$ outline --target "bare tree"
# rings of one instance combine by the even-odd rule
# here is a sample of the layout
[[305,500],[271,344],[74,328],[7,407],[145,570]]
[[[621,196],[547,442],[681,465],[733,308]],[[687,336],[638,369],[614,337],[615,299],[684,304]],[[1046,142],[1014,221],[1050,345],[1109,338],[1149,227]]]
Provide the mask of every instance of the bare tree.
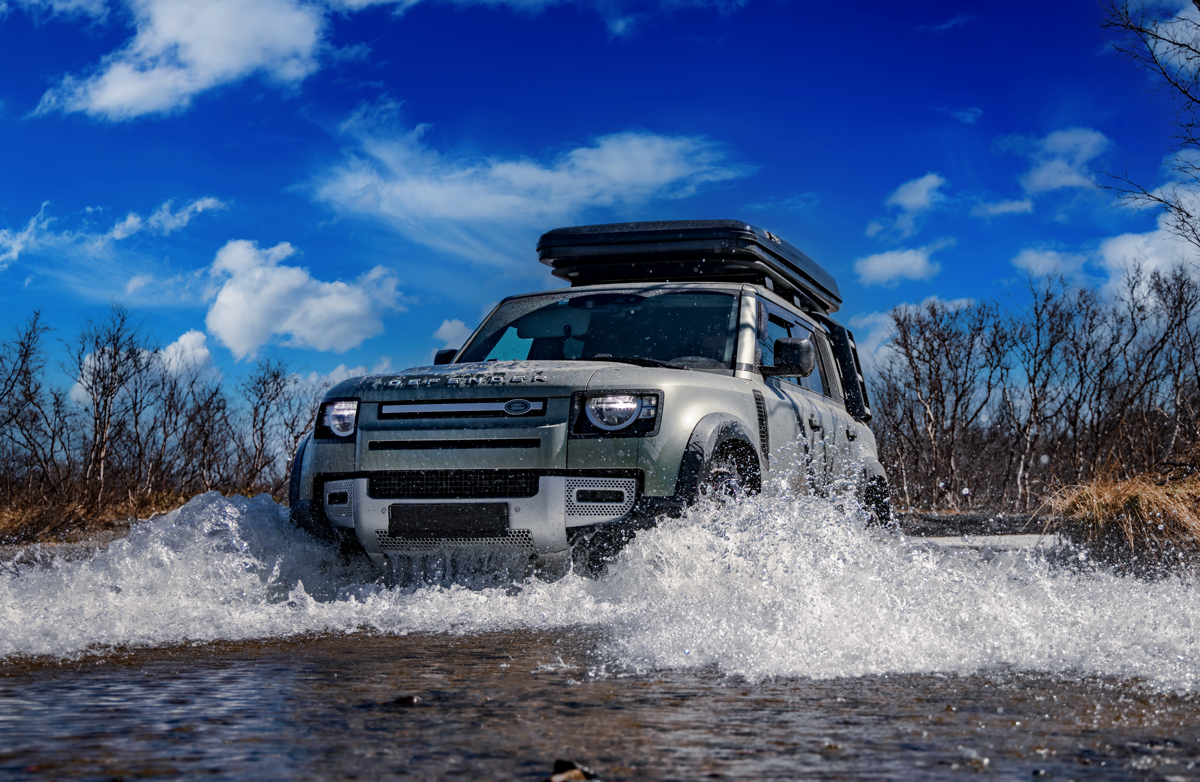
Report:
[[45,358],[43,338],[49,329],[41,322],[41,310],[36,310],[28,319],[25,324],[17,329],[17,338],[13,341],[0,343],[0,429],[7,427],[21,414],[21,408],[17,401],[17,391],[28,374],[40,372],[44,366]]
[[958,510],[965,487],[961,462],[964,443],[992,401],[1005,371],[1005,334],[999,326],[999,311],[995,304],[968,303],[958,306],[933,298],[919,306],[903,306],[891,311],[895,332],[892,344],[892,359],[882,370],[885,397],[899,406],[900,425],[893,428],[895,438],[909,442],[909,449],[918,456],[916,464],[920,486],[936,487],[934,503]]
[[1038,283],[1029,279],[1030,305],[1018,309],[1004,321],[1011,361],[1000,397],[1000,409],[1015,434],[1015,447],[1011,448],[1005,475],[1015,481],[1016,503],[1020,510],[1028,510],[1032,500],[1030,477],[1036,454],[1047,437],[1052,437],[1067,401],[1066,388],[1062,382],[1067,355],[1063,349],[1070,327],[1071,315],[1063,294],[1066,283],[1062,280]]
[[131,425],[130,418],[135,411],[130,405],[140,405],[142,380],[151,369],[154,350],[147,345],[139,323],[135,322],[132,313],[120,305],[113,305],[107,318],[99,322],[87,321],[75,342],[67,346],[68,360],[65,367],[77,380],[78,395],[84,399],[84,406],[90,425],[90,448],[85,462],[84,481],[94,485],[94,503],[99,507],[104,501],[110,453],[117,429]]
[[[1200,104],[1200,15],[1189,9],[1184,11],[1170,5],[1142,0],[1105,0],[1102,27],[1116,36],[1112,43],[1115,50],[1138,68],[1150,72],[1156,91],[1166,93],[1174,107],[1172,148],[1165,166],[1171,171],[1170,181],[1161,185],[1147,185],[1133,181],[1128,175],[1110,174],[1105,187],[1118,193],[1130,204],[1160,208],[1167,214],[1169,228],[1200,249],[1200,199],[1196,196],[1200,182]],[[1200,11],[1200,2],[1193,1]]]
[[287,364],[280,360],[259,360],[252,372],[239,385],[244,403],[245,436],[239,440],[241,444],[238,456],[240,478],[246,490],[266,490],[276,495],[286,486],[285,469],[290,456],[313,421],[318,404],[329,384],[306,382],[289,371]]

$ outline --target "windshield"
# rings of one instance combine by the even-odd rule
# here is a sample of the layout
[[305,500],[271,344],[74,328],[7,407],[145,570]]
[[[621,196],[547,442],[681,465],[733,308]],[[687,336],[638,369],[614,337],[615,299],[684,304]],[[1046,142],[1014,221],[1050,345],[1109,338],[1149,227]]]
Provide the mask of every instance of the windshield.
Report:
[[736,295],[724,293],[673,292],[655,293],[565,293],[523,298],[506,302],[491,316],[465,350],[459,362],[535,360],[641,359],[682,365],[692,368],[732,369],[734,356],[738,308]]

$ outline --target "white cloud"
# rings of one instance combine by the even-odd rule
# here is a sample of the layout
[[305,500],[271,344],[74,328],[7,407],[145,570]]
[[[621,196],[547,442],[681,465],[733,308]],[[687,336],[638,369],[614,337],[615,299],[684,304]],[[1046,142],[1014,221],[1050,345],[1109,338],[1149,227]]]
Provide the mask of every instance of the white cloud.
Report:
[[1155,15],[1162,21],[1151,22],[1156,34],[1148,43],[1153,48],[1159,60],[1170,67],[1190,78],[1194,76],[1196,68],[1194,53],[1197,26],[1200,25],[1200,14],[1195,3],[1187,0],[1168,0],[1149,4],[1176,8],[1178,13],[1170,19]]
[[1167,214],[1161,214],[1158,219],[1157,229],[1143,233],[1128,233],[1108,238],[1101,243],[1096,254],[1097,263],[1109,273],[1109,290],[1115,289],[1124,278],[1127,271],[1136,264],[1147,274],[1154,271],[1166,271],[1180,263],[1200,264],[1200,255],[1196,247],[1169,229]]
[[289,345],[325,351],[341,352],[358,346],[362,341],[383,331],[381,311],[402,309],[403,296],[396,290],[399,281],[394,272],[378,266],[352,282],[324,282],[312,278],[307,269],[279,264],[296,251],[286,242],[264,250],[255,243],[244,240],[232,240],[219,250],[209,271],[214,283],[208,295],[212,302],[206,317],[207,329],[239,359],[255,356],[259,348],[277,338]]
[[944,202],[947,198],[941,189],[948,181],[936,173],[930,172],[923,176],[900,185],[885,201],[886,207],[898,209],[899,213],[890,223],[880,220],[874,220],[868,224],[866,231],[867,236],[875,236],[885,232],[899,239],[907,238],[917,233],[917,218]]
[[1031,165],[1028,171],[1020,177],[1020,183],[1028,194],[1035,195],[1066,188],[1088,188],[1094,186],[1087,165],[1110,146],[1110,140],[1103,134],[1090,128],[1072,128],[1053,132],[1040,139],[1021,136],[1011,136],[998,140],[1000,148],[1014,151],[1028,158]]
[[894,322],[889,313],[879,311],[852,317],[849,321],[850,328],[854,332],[858,356],[869,371],[879,366],[881,354],[894,335]]
[[531,239],[546,228],[575,219],[591,209],[641,206],[652,200],[688,198],[705,185],[745,175],[747,169],[726,163],[724,149],[702,137],[666,136],[643,132],[623,132],[598,137],[591,143],[543,161],[526,158],[465,159],[444,157],[423,143],[428,127],[422,125],[408,132],[388,131],[380,127],[395,116],[396,104],[359,110],[342,128],[355,141],[344,162],[325,173],[314,184],[315,197],[343,214],[381,219],[411,240],[483,262],[501,262],[528,254]]
[[213,197],[205,197],[194,200],[177,212],[170,211],[173,201],[169,200],[161,205],[147,220],[147,225],[156,232],[165,235],[187,226],[191,219],[202,212],[210,210],[220,210],[228,208],[227,204]]
[[371,375],[387,375],[395,373],[390,357],[384,356],[373,367],[369,368],[365,365],[360,365],[353,367],[348,367],[344,364],[340,364],[329,372],[324,374],[312,371],[306,375],[296,374],[295,379],[300,384],[322,389],[327,389],[349,378]]
[[222,379],[222,373],[214,364],[212,355],[207,345],[207,334],[197,330],[190,330],[181,335],[178,339],[161,350],[160,357],[164,370],[175,376],[192,375],[203,381],[211,382]]
[[[187,382],[194,380],[204,383],[220,382],[224,378],[219,368],[215,365],[204,333],[196,330],[188,330],[174,342],[156,351],[140,350],[135,353],[120,353],[124,357],[141,356],[141,366],[149,373],[142,378],[156,381],[174,378]],[[68,393],[71,400],[78,404],[87,404],[89,400],[88,392],[84,385],[85,381],[92,381],[92,374],[98,370],[96,353],[90,353],[84,356],[78,377]],[[101,350],[101,356],[116,356],[111,350]],[[129,392],[134,386],[126,386],[122,389]]]
[[980,203],[972,208],[971,213],[974,216],[992,217],[1010,214],[1024,214],[1033,212],[1033,204],[1031,198],[1016,200],[1007,200],[989,203]]
[[444,320],[437,330],[433,333],[432,337],[443,342],[443,348],[461,348],[473,332],[463,321],[456,319],[451,320]]
[[105,235],[101,239],[121,240],[147,229],[159,235],[167,235],[186,226],[193,217],[205,211],[225,209],[228,205],[214,197],[203,197],[195,200],[175,213],[170,210],[174,200],[169,200],[160,205],[147,219],[135,212],[130,212]]
[[113,227],[102,239],[108,239],[121,240],[133,235],[142,229],[144,222],[139,214],[131,212],[122,220],[116,223]]
[[[104,18],[107,13],[107,6],[105,0],[14,0],[14,5],[20,8],[36,18],[48,15],[67,16],[84,16],[96,18]],[[0,2],[0,15],[4,12],[6,4]]]
[[900,280],[927,280],[935,276],[940,270],[940,264],[931,259],[931,255],[938,250],[955,244],[953,239],[944,239],[919,248],[894,250],[865,257],[856,261],[854,267],[859,280],[864,285],[882,285],[893,288]]
[[19,257],[21,253],[36,247],[44,240],[51,219],[45,215],[48,202],[42,204],[37,214],[28,221],[24,228],[18,231],[7,229],[0,229],[0,271],[5,268]]
[[137,33],[123,48],[106,57],[94,73],[81,78],[69,75],[43,96],[36,112],[82,112],[112,120],[126,120],[147,114],[168,113],[188,106],[194,96],[218,86],[235,82],[256,73],[284,86],[296,85],[318,68],[317,56],[325,24],[323,9],[300,0],[129,0]]
[[1011,263],[1016,267],[1023,270],[1036,277],[1051,276],[1073,276],[1079,273],[1088,259],[1082,255],[1051,250],[1034,248],[1027,248],[1020,251],[1017,256],[1012,259]]
[[898,187],[886,201],[887,206],[897,206],[905,212],[916,212],[928,210],[945,199],[945,195],[938,191],[947,182],[944,178],[933,172],[929,172],[924,176],[904,183]]
[[140,290],[153,281],[153,276],[148,274],[139,274],[130,278],[125,288],[126,295],[131,295]]
[[[895,335],[895,324],[891,312],[881,312],[877,311],[852,317],[849,321],[850,328],[856,332],[855,340],[859,357],[870,371],[880,367],[888,355],[891,341]],[[960,298],[947,300],[935,295],[926,298],[918,305],[903,303],[898,305],[893,309],[902,310],[937,304],[947,309],[955,311],[976,304],[973,298]]]
[[[1167,271],[1182,263],[1190,266],[1194,275],[1200,275],[1200,250],[1171,229],[1170,214],[1159,213],[1155,229],[1140,233],[1127,233],[1106,238],[1097,245],[1079,252],[1067,252],[1036,247],[1023,249],[1012,261],[1013,265],[1035,276],[1061,275],[1075,278],[1079,284],[1094,285],[1100,281],[1089,275],[1087,270],[1102,271],[1107,278],[1103,288],[1110,294],[1118,293],[1125,282],[1127,273],[1136,266],[1146,275],[1156,271]],[[1172,195],[1194,214],[1200,206],[1200,192],[1177,183]]]
[[[110,242],[122,240],[146,229],[160,235],[166,235],[187,225],[194,216],[208,210],[226,208],[226,204],[211,196],[194,200],[177,212],[172,212],[170,200],[159,206],[148,219],[132,211],[103,234],[94,232],[85,227],[77,229],[51,230],[51,224],[57,220],[47,215],[48,202],[43,203],[38,211],[21,230],[0,229],[0,271],[26,253],[53,250],[70,252],[71,248],[83,250],[92,255],[103,252]],[[94,207],[89,207],[84,211],[89,214],[100,210]],[[134,289],[143,286],[147,279],[134,285]]]

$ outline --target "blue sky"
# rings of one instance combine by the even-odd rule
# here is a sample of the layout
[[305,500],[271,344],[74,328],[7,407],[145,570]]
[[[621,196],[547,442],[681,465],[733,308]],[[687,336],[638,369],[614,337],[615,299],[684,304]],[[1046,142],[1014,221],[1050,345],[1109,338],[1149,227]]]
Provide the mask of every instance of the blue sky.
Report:
[[962,4],[739,2],[609,0],[477,2],[334,0],[0,0],[0,303],[11,326],[39,307],[64,339],[116,301],[140,312],[163,346],[174,342],[234,378],[256,357],[282,356],[297,370],[320,373],[417,365],[476,325],[485,309],[505,295],[559,285],[535,259],[536,236],[560,225],[642,219],[734,217],[765,227],[807,251],[838,278],[846,304],[839,316],[869,342],[890,306],[931,297],[1019,300],[1026,274],[1063,273],[1087,284],[1108,285],[1135,256],[1152,265],[1169,264],[1189,251],[1158,226],[1155,214],[1123,208],[1090,184],[1105,167],[1155,181],[1168,145],[1169,103],[1106,46],[1096,0],[991,4],[964,12]]

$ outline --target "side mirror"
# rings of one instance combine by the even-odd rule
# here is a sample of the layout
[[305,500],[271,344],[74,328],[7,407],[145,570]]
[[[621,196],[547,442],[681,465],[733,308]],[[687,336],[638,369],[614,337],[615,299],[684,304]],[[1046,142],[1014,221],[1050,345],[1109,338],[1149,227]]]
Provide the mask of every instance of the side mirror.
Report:
[[455,355],[458,353],[459,349],[441,349],[436,352],[434,358],[434,365],[439,365],[450,364]]
[[789,337],[777,339],[774,344],[775,367],[760,367],[763,376],[795,376],[806,377],[812,374],[816,365],[816,351],[815,346],[808,338]]

